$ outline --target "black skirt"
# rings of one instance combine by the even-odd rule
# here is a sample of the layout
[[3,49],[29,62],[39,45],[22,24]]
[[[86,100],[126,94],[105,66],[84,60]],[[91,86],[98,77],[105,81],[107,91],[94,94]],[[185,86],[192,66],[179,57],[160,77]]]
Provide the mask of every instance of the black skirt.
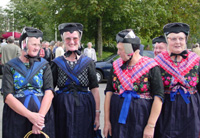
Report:
[[[79,92],[75,97],[74,93],[70,92],[58,94],[54,99],[53,101],[55,112],[56,132],[56,138],[94,138],[94,130],[95,110],[95,101],[93,96],[91,92],[85,93],[87,92]],[[78,106],[77,104],[77,98],[79,102]]]
[[115,138],[142,138],[144,129],[147,124],[147,123],[150,113],[153,100],[151,99],[145,99],[139,98],[141,99],[136,99],[132,98],[131,101],[129,110],[128,115],[126,120],[126,124],[124,124],[118,123],[119,118],[121,110],[123,104],[124,98],[119,96],[120,95],[113,94],[111,98],[110,109],[110,118],[112,130],[112,137]]
[[165,99],[160,116],[157,122],[155,134],[155,138],[197,138],[199,137],[200,123],[200,98],[199,93],[194,93],[196,94],[191,94],[191,97],[189,98],[190,102],[189,104],[186,104],[181,95],[177,93],[175,101],[170,101],[170,94],[165,94]]
[[[5,138],[23,138],[27,132],[31,131],[32,129],[33,124],[26,118],[13,111],[5,102],[3,110],[3,124],[2,129],[3,127],[3,132],[2,137]],[[54,113],[53,106],[51,106],[48,112],[45,117],[45,126],[42,131],[46,133],[50,138],[55,138],[55,128],[54,117]],[[28,109],[33,112],[38,112],[38,108],[33,98],[31,98],[28,107]],[[41,134],[42,135],[37,135],[33,134],[28,138],[43,138],[45,137]],[[18,98],[19,101],[23,103],[24,103],[25,98]],[[38,98],[40,102],[42,101],[42,97],[38,97]]]

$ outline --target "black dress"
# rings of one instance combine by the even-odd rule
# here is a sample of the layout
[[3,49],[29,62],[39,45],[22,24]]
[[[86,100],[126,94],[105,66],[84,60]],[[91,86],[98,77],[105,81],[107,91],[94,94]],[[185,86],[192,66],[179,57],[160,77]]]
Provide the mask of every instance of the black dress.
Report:
[[[33,68],[27,68],[24,63],[22,63],[20,59],[16,57],[15,62],[19,65],[18,67],[25,70],[20,70],[16,67],[11,66],[9,62],[5,65],[2,88],[3,88],[4,96],[4,100],[9,93],[13,94],[15,98],[17,98],[20,102],[26,106],[26,108],[33,112],[38,112],[40,107],[41,102],[44,95],[44,91],[47,90],[53,90],[53,86],[52,75],[50,68],[50,67],[46,61],[42,66],[40,62],[35,62]],[[27,132],[31,131],[32,129],[33,124],[26,118],[20,115],[14,111],[5,103],[4,105],[3,112],[3,133],[2,137],[5,138],[23,138]],[[45,126],[42,131],[46,133],[49,137],[54,138],[55,136],[54,117],[54,113],[53,106],[51,106],[45,117]],[[40,135],[34,135],[34,134],[29,137],[32,138],[41,138],[44,136]],[[32,76],[29,81],[27,75],[28,77],[32,75]],[[35,66],[36,64],[40,64],[41,66]],[[37,71],[34,68],[38,68]],[[32,73],[29,72],[32,69]],[[31,74],[29,75],[28,74],[28,72]],[[28,97],[30,98],[28,101]],[[37,72],[33,73],[35,71]]]
[[[162,99],[164,98],[163,87],[160,71],[158,66],[155,66],[148,70],[142,75],[132,84],[137,96],[138,95],[140,96],[140,98],[132,96],[131,95],[130,104],[127,116],[125,123],[121,123],[120,119],[121,115],[125,114],[124,110],[123,109],[123,105],[128,102],[125,102],[126,98],[121,95],[120,92],[123,86],[119,79],[119,76],[116,75],[117,70],[115,70],[114,66],[111,70],[111,74],[107,82],[107,86],[105,90],[105,93],[109,91],[109,92],[113,92],[110,103],[110,119],[112,131],[112,137],[115,138],[142,138],[144,129],[147,124],[148,119],[150,114],[154,96],[158,96]],[[133,72],[134,73],[133,69],[137,69],[135,71],[141,70],[139,68],[139,67],[144,61],[148,60],[150,60],[145,57],[142,57],[134,67],[127,67],[123,70],[127,72],[131,77]],[[133,77],[129,80],[133,80],[134,78]]]
[[[200,98],[199,91],[198,87],[200,86],[199,80],[200,74],[199,76],[200,71],[199,62],[199,56],[192,52],[188,51],[187,58],[183,58],[180,63],[175,64],[170,57],[169,52],[163,52],[156,57],[155,59],[158,63],[160,65],[163,84],[164,84],[164,88],[165,98],[160,116],[157,123],[155,135],[155,138],[199,138],[200,122]],[[174,75],[174,73],[171,69],[172,69],[181,74],[182,75]],[[186,83],[182,84],[179,78],[182,78]]]
[[98,87],[98,84],[95,71],[94,62],[89,58],[85,56],[81,56],[77,62],[72,62],[68,61],[62,56],[53,60],[52,65],[53,78],[54,82],[54,86],[56,86],[59,88],[53,102],[55,110],[56,128],[56,137],[61,138],[94,138],[94,131],[95,109],[95,102],[94,98],[92,94],[87,88],[92,89]]

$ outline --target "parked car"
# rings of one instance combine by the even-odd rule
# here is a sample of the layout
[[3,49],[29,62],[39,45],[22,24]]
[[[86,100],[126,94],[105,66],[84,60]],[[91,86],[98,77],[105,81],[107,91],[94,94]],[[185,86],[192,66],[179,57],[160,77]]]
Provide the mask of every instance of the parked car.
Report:
[[[96,73],[98,82],[102,82],[102,80],[107,80],[109,76],[110,72],[110,70],[112,67],[113,60],[114,62],[118,57],[119,59],[119,55],[115,54],[112,55],[100,61],[95,62],[96,66]],[[153,51],[144,50],[143,52],[143,56],[147,56],[151,58],[154,58],[154,55]]]

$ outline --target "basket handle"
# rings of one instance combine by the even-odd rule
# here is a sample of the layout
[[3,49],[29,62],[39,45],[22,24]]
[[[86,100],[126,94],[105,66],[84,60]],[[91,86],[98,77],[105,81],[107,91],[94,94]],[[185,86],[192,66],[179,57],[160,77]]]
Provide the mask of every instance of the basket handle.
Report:
[[[29,137],[32,133],[32,131],[30,131],[23,137],[25,138],[29,138]],[[45,136],[45,138],[49,138],[49,136],[45,133],[42,131],[39,132]]]

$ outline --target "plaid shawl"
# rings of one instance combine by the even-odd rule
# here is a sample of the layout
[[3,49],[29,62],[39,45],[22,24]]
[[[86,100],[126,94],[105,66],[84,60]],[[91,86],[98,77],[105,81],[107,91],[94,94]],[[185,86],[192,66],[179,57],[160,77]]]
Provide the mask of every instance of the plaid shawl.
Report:
[[178,82],[184,86],[187,86],[185,87],[189,88],[189,84],[188,83],[184,77],[195,65],[199,64],[199,61],[200,57],[196,54],[192,52],[188,51],[187,57],[186,59],[182,59],[181,63],[177,67],[171,59],[170,56],[167,51],[165,51],[158,55],[154,58],[155,60],[160,66],[162,68],[168,73],[174,77],[174,82]]
[[120,82],[122,87],[120,87],[120,94],[121,94],[126,90],[133,90],[133,83],[143,75],[147,73],[152,68],[158,65],[154,60],[148,57],[142,57],[135,65],[132,70],[125,69],[123,70],[120,68],[123,64],[123,60],[120,58],[113,62],[114,73],[116,74]]

